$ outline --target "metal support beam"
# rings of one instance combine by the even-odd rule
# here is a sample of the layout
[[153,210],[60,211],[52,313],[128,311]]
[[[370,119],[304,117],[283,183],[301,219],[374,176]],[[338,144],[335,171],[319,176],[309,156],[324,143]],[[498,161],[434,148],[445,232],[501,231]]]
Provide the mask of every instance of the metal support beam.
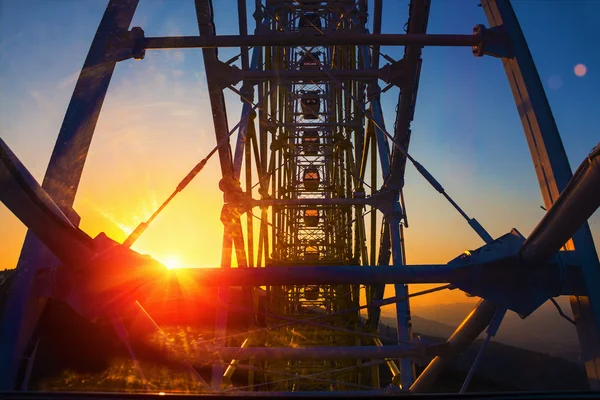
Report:
[[[389,144],[380,128],[385,129],[385,123],[382,109],[380,101],[380,88],[375,82],[367,86],[367,100],[371,102],[370,110],[373,119],[368,118],[366,129],[367,133],[374,130],[377,143],[376,147],[379,152],[379,157],[382,170],[382,174],[384,178],[389,174],[390,168],[390,153]],[[364,45],[359,48],[362,59],[364,69],[370,69],[379,63],[373,64],[372,58],[370,50],[368,46]]]
[[[503,58],[502,61],[508,78],[523,126],[540,186],[546,209],[551,207],[572,177],[572,173],[560,135],[534,62],[511,4],[509,0],[483,0],[482,5],[491,28],[498,28],[507,36],[512,46],[513,58]],[[576,324],[588,378],[592,389],[600,389],[600,299],[596,290],[600,285],[600,265],[589,226],[586,222],[574,235],[572,239],[577,256],[582,266],[582,272],[588,294],[586,297],[571,297],[570,300]]]
[[478,305],[465,319],[460,326],[448,340],[449,350],[446,355],[436,357],[425,369],[410,388],[410,393],[419,393],[431,391],[436,380],[441,372],[449,366],[456,356],[469,346],[490,323],[495,313],[498,306],[491,302],[482,300]]
[[[377,149],[379,152],[379,158],[382,171],[382,175],[384,179],[390,174],[390,152],[389,143],[384,133],[380,128],[380,127],[385,129],[385,124],[379,96],[371,101],[371,110],[376,126],[374,126],[375,136],[377,143]],[[366,122],[369,130],[369,125],[375,125],[373,121],[370,120]]]
[[365,359],[369,358],[374,359],[391,358],[432,355],[442,351],[446,346],[445,344],[440,346],[417,346],[410,344],[402,344],[394,346],[348,346],[326,347],[300,347],[296,348],[288,347],[249,347],[241,348],[237,347],[225,348],[211,348],[209,354],[204,351],[198,353],[205,359],[216,356],[218,358],[233,360],[247,359],[253,357],[257,359],[278,360],[307,360],[311,359],[326,360],[331,360],[348,358]]
[[[382,18],[383,0],[374,0],[374,10],[373,31],[373,35],[380,35],[381,33]],[[374,45],[373,50],[372,60],[371,61],[373,68],[378,68],[380,63],[379,64],[380,54],[380,45]]]
[[234,68],[233,76],[241,80],[257,81],[262,80],[291,81],[331,81],[331,74],[337,79],[347,80],[348,79],[356,80],[363,79],[372,79],[385,78],[387,70],[360,69],[348,70],[336,70],[334,73],[316,70],[312,71],[306,70],[280,70],[258,71],[249,70],[247,71],[237,70]]
[[[412,341],[412,329],[409,300],[408,297],[408,286],[403,283],[396,283],[394,286],[396,297],[405,299],[395,303],[396,311],[397,337],[399,342],[408,342]],[[393,266],[391,269],[400,271],[405,269],[400,232],[400,219],[401,211],[398,204],[398,210],[394,213],[386,216],[386,221],[389,223]],[[410,359],[402,358],[400,362],[401,378],[400,382],[403,389],[408,390],[414,381],[415,377],[414,365]]]
[[278,266],[251,269],[247,268],[201,268],[179,269],[170,271],[183,279],[194,280],[207,287],[224,285],[235,286],[256,286],[313,285],[376,284],[385,283],[389,284],[404,283],[447,283],[467,278],[471,272],[471,267],[459,268],[453,267],[443,264],[431,264],[429,265],[404,266],[400,268],[384,268],[377,266]]
[[[219,307],[215,314],[215,330],[214,337],[216,346],[223,346],[225,345],[228,310],[223,307]],[[223,244],[221,261],[222,265],[220,270],[228,270],[231,262],[232,250],[233,242],[231,233],[226,224],[223,236]],[[211,388],[216,391],[220,391],[224,372],[224,368],[220,360],[216,360],[212,365]],[[219,304],[228,304],[229,298],[229,286],[219,286],[217,295]]]
[[[593,214],[600,206],[600,142],[576,170],[574,178],[570,181],[543,218],[527,238],[520,253],[523,260],[549,260],[558,252]],[[529,266],[535,268],[535,265]]]
[[[254,89],[251,85],[245,86],[242,86],[242,93],[244,96],[242,99],[243,103],[237,142],[234,155],[234,177],[239,180],[241,171],[242,159],[244,152],[248,129],[248,124],[254,124],[254,118],[250,116],[255,112],[252,103],[254,100]],[[242,45],[242,69],[254,71],[258,70],[260,58],[262,51],[262,47],[254,47],[252,51],[252,59],[248,67],[248,48]],[[247,36],[247,26],[245,11],[246,9],[244,0],[238,0],[238,8],[241,37]],[[252,157],[248,153],[246,157]],[[265,101],[263,98],[258,101]]]
[[[218,83],[220,61],[218,59],[217,50],[213,48],[204,48],[203,55],[208,91],[213,118],[217,143],[227,139],[229,133],[225,101],[222,88]],[[210,38],[216,35],[213,10],[211,0],[195,0],[195,7],[200,36]],[[218,148],[222,176],[225,185],[237,182],[234,175],[233,158],[229,144]],[[234,225],[240,223],[239,217],[235,220],[225,223],[221,264],[224,269],[231,265],[231,256],[234,234]],[[215,343],[222,346],[225,342],[227,319],[227,312],[223,309],[219,309],[216,314],[215,327]],[[212,390],[220,391],[224,372],[222,363],[217,362],[213,364],[211,384]],[[218,294],[219,300],[225,304],[228,299],[228,287],[220,287]],[[238,253],[245,252],[244,248],[238,250],[237,246]]]
[[[108,59],[106,52],[112,37],[127,31],[139,0],[111,0],[107,6],[85,61],[64,118],[43,182],[42,187],[76,226],[79,220],[72,208],[91,141],[104,99],[117,61]],[[33,234],[27,233],[17,267],[17,271],[9,298],[5,307],[4,319],[0,328],[0,389],[13,389],[23,354],[46,302],[43,298],[38,297],[33,285],[35,275],[39,269],[53,266],[57,262],[55,257]]]
[[274,121],[265,121],[265,126],[269,127],[274,129],[278,127],[289,128],[287,127],[298,128],[303,128],[307,127],[311,128],[332,127],[339,127],[356,128],[361,124],[356,122],[351,122],[347,123],[339,122],[331,123],[333,122],[295,123],[282,123]]
[[321,199],[301,198],[296,199],[274,199],[252,200],[251,205],[255,207],[276,206],[292,206],[325,205],[337,205],[341,206],[346,205],[350,206],[355,205],[363,205],[370,204],[371,198],[339,198]]
[[[220,143],[227,136],[229,131],[228,126],[225,102],[222,90],[223,88],[218,84],[220,71],[219,70],[220,61],[218,59],[216,48],[204,48],[202,51],[204,60],[208,91],[210,100],[217,143]],[[214,18],[211,0],[195,0],[197,20],[201,37],[205,37],[209,39],[216,35],[214,24]],[[230,145],[220,147],[218,151],[223,178],[233,176],[233,163]],[[235,47],[240,46],[238,42]]]
[[144,48],[148,50],[157,49],[192,48],[212,49],[221,47],[260,46],[336,46],[349,45],[368,46],[372,45],[385,46],[404,46],[408,45],[427,46],[462,46],[467,47],[478,46],[482,39],[477,35],[425,34],[373,34],[339,33],[332,32],[327,35],[314,35],[303,33],[288,32],[284,33],[276,33],[249,35],[229,35],[162,37],[149,37],[144,39]]
[[[422,46],[416,45],[410,45],[405,47],[403,62],[403,68],[406,76],[405,83],[400,89],[396,119],[394,126],[394,140],[401,145],[404,149],[408,150],[411,134],[410,126],[414,117],[419,81],[420,79]],[[428,23],[430,4],[430,0],[412,0],[410,8],[410,17],[408,27],[408,36],[419,35],[425,35]],[[405,173],[406,157],[397,147],[393,147],[391,155],[391,173],[386,181],[386,185],[393,187],[402,187]]]
[[[397,366],[393,359],[387,357],[386,362],[386,363],[392,375],[392,384],[399,386],[401,385],[401,372],[399,368]],[[383,347],[383,344],[379,338],[373,338],[374,341],[377,347],[378,346]]]
[[[231,382],[231,378],[235,372],[236,368],[239,364],[240,360],[234,359],[232,359],[223,376],[224,380],[228,381],[226,382]],[[249,338],[245,339],[241,346],[241,348],[247,348],[250,342]]]

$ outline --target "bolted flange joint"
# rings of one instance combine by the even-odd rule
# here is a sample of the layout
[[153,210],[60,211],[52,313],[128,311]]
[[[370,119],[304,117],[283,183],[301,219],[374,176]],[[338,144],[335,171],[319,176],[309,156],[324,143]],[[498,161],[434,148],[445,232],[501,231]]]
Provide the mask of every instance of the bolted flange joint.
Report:
[[392,84],[400,88],[406,87],[413,83],[409,76],[406,72],[406,63],[404,58],[390,64],[389,63],[382,67],[379,71],[379,78],[388,84]]
[[362,187],[355,189],[352,194],[352,198],[355,199],[364,199],[366,198],[366,194],[364,188]]
[[145,48],[144,43],[145,37],[143,29],[140,27],[133,27],[129,33],[131,38],[132,44],[131,51],[131,55],[134,59],[139,60],[143,59],[145,56]]
[[403,215],[402,213],[402,209],[398,201],[399,197],[399,192],[396,190],[392,190],[384,188],[374,194],[367,199],[366,204],[371,206],[377,209],[383,213],[386,219],[397,219],[399,223]]
[[143,59],[145,56],[145,35],[143,29],[140,27],[134,27],[128,31],[127,30],[119,31],[112,36],[107,46],[105,57],[106,61],[123,61],[132,58],[139,60]]
[[223,192],[224,204],[224,211],[227,207],[226,213],[229,215],[236,215],[238,216],[251,209],[252,207],[249,197],[241,188],[239,180],[226,176],[219,181],[219,187]]
[[[240,99],[243,103],[247,103],[246,102],[251,104],[254,98],[254,86],[245,82],[242,86],[240,90]],[[255,111],[254,113],[253,111],[254,115],[256,115]]]
[[367,87],[367,98],[370,102],[371,101],[381,93],[381,87],[376,83],[369,83]]
[[488,55],[499,58],[513,58],[514,54],[512,50],[508,36],[504,30],[503,26],[499,26],[487,29],[484,25],[478,24],[473,29],[473,34],[480,38],[479,44],[472,47],[473,54],[477,57],[481,57],[485,55]]

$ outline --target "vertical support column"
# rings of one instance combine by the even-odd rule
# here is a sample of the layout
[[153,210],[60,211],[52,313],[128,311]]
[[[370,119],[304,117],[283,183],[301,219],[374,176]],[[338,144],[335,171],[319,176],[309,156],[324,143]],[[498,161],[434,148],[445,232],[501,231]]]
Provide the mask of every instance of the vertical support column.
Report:
[[[238,0],[238,12],[239,32],[241,36],[247,36],[247,17],[246,0]],[[242,66],[243,69],[247,69],[249,63],[248,50],[248,46],[243,46],[239,49],[241,50]]]
[[[378,152],[382,175],[384,182],[390,173],[390,153],[389,144],[381,128],[385,129],[385,123],[380,102],[379,90],[379,86],[375,84],[369,84],[367,91],[371,101],[371,112],[374,120],[367,120],[367,132],[372,135],[373,147],[372,149],[373,153]],[[381,230],[382,232],[380,243],[378,259],[378,266],[389,266],[390,249],[389,222],[386,217],[382,222]],[[370,310],[369,316],[369,324],[372,329],[377,329],[379,324],[381,312],[379,308]],[[373,297],[371,301],[381,300],[384,297],[385,285],[376,285],[372,291]],[[364,47],[360,47],[365,61],[365,67],[369,67],[371,63],[370,53]]]
[[[218,50],[214,48],[206,48],[202,50],[206,74],[208,91],[215,130],[216,140],[218,144],[228,136],[229,132],[223,88],[218,84],[219,67]],[[223,179],[220,185],[224,191],[224,195],[226,202],[229,192],[238,188],[248,121],[251,113],[251,107],[246,101],[240,128],[240,137],[238,141],[237,171],[234,167],[230,145],[222,146],[218,150]],[[235,244],[236,258],[240,267],[246,267],[247,263],[240,217],[231,211],[226,204],[223,209],[221,218],[225,227],[224,232],[221,264],[221,268],[231,268],[232,248]],[[213,36],[217,33],[214,24],[214,12],[211,0],[195,0],[195,7],[200,36]],[[229,291],[229,287],[219,287],[218,298],[220,305],[217,309],[215,323],[215,346],[224,346],[225,342],[227,322],[227,305]],[[216,360],[213,364],[211,382],[212,390],[220,391],[223,378],[224,367],[220,360]]]
[[[205,67],[205,71],[207,80],[207,84],[217,143],[220,143],[229,134],[225,102],[222,87],[218,84],[219,64],[217,48],[203,48],[202,50]],[[214,16],[211,0],[195,0],[196,13],[200,36],[214,36],[216,32],[214,25]],[[221,146],[218,151],[223,178],[234,176],[231,148],[228,144],[227,146]]]
[[[359,168],[366,162],[362,159],[368,154],[368,147],[365,147],[365,136],[366,130],[363,122],[365,117],[361,108],[354,104],[354,120],[349,116],[345,117],[345,122],[361,122],[353,128],[355,140],[354,142],[355,150],[356,169],[355,173],[357,173]],[[377,60],[365,60],[363,53],[370,54],[368,48],[356,52],[356,48],[348,46],[348,48],[353,50],[352,53],[358,56],[358,63],[352,62],[350,68],[365,68],[365,62],[371,63],[372,68],[377,69],[379,66],[375,64]],[[368,34],[368,30],[366,28],[368,1],[360,1],[359,6],[361,10],[360,14],[364,14],[364,18],[354,17],[352,20],[353,24],[358,26],[361,32]],[[361,103],[363,108],[365,105],[365,89],[366,85],[361,81],[354,85],[356,91],[353,96]],[[345,106],[347,113],[351,112],[351,107]],[[376,8],[375,13],[375,21],[377,21],[378,14]],[[377,22],[375,22],[375,30],[377,30]],[[349,97],[347,103],[352,104]],[[381,22],[381,17],[378,21]]]
[[[421,63],[421,53],[422,46],[415,45],[405,46],[403,62],[407,78],[400,89],[396,119],[394,126],[394,138],[396,142],[401,144],[404,149],[408,150],[411,134],[410,126],[413,120],[420,77]],[[425,34],[427,30],[430,6],[431,0],[412,0],[410,4],[410,11],[407,34]],[[386,185],[394,188],[403,186],[404,182],[406,159],[405,155],[393,146],[391,156],[391,172],[390,176],[386,181]]]
[[[241,99],[243,103],[238,134],[234,156],[234,177],[239,180],[241,172],[243,155],[244,157],[245,144],[247,140],[249,125],[250,123],[254,124],[254,118],[251,116],[255,113],[253,109],[254,93],[254,88],[252,84],[245,82],[241,91],[245,97]],[[249,69],[255,71],[258,67],[260,56],[262,52],[262,46],[253,48],[251,63]],[[245,157],[251,157],[250,152]],[[259,97],[259,101],[263,100]]]
[[[395,296],[405,298],[405,300],[396,303],[397,335],[399,343],[406,343],[412,341],[412,329],[409,304],[408,295],[408,286],[404,284],[394,284]],[[385,216],[389,223],[393,266],[395,268],[402,268],[404,265],[404,258],[402,252],[402,247],[400,229],[400,223],[401,213],[399,209],[395,212]],[[404,390],[408,390],[414,381],[415,375],[414,365],[410,359],[406,358],[400,360],[401,386]]]
[[[369,119],[367,122],[367,132],[373,129],[375,133],[375,139],[377,143],[376,147],[379,152],[379,157],[381,165],[383,178],[386,179],[390,171],[390,151],[389,144],[381,128],[385,129],[385,124],[383,116],[383,113],[380,102],[380,92],[381,88],[375,83],[370,83],[367,87],[367,96],[371,103],[370,111],[374,120]],[[368,46],[360,46],[360,55],[362,56],[363,68],[372,68],[372,57]],[[373,121],[373,120],[376,122],[376,126]]]
[[[377,210],[371,207],[370,224],[371,224],[370,229],[370,259],[371,265],[376,265],[376,253],[377,247],[376,243],[377,215]],[[373,134],[372,137],[371,170],[371,195],[373,195],[376,190],[377,186],[377,142]]]
[[[72,209],[88,151],[103,102],[117,61],[109,60],[106,53],[112,36],[128,30],[139,0],[111,0],[106,9],[88,53],[68,107],[44,178],[42,186],[74,224],[78,224],[78,217]],[[0,330],[0,389],[7,390],[14,389],[22,357],[46,303],[45,299],[39,297],[34,287],[34,280],[38,269],[52,267],[57,261],[53,254],[32,234],[28,232],[24,243]]]
[[[517,19],[509,0],[482,0],[482,5],[491,28],[498,28],[508,37],[514,57],[502,59],[521,119],[546,208],[549,209],[572,177],[572,172],[559,133],[540,79],[532,57]],[[582,268],[582,273],[589,296],[572,296],[570,300],[576,324],[586,369],[591,388],[596,390],[600,389],[600,299],[596,293],[600,283],[600,265],[588,224],[586,223],[571,239]]]
[[[388,176],[390,172],[390,150],[388,141],[380,127],[385,129],[384,119],[379,96],[376,96],[371,102],[371,111],[374,121],[378,122],[374,128],[375,136],[375,140],[377,143],[376,148],[379,152],[379,157],[384,181]],[[379,85],[369,85],[369,88],[374,88],[373,91],[379,91]],[[367,124],[369,131],[369,125],[375,125],[373,121],[369,120]]]
[[[228,315],[227,305],[229,301],[229,286],[220,286],[218,289],[218,302],[215,315],[215,320],[214,343],[215,347],[225,347],[227,319]],[[224,228],[222,254],[221,261],[221,268],[230,268],[231,264],[232,251],[233,242],[231,230],[231,224],[226,223]],[[211,387],[213,391],[221,391],[221,387],[223,382],[224,368],[223,360],[218,359],[213,361],[211,380]]]
[[[373,34],[381,34],[382,16],[383,4],[383,0],[374,0],[374,9],[373,30]],[[378,69],[380,64],[380,46],[376,45],[373,48],[373,54],[371,62],[374,69]]]
[[[245,164],[246,196],[252,198],[252,144],[256,137],[255,126],[256,113],[253,112],[250,119],[248,137],[245,144],[245,151],[246,155],[245,160]],[[248,250],[248,267],[254,267],[254,242],[253,219],[252,211],[251,210],[246,213],[246,215]],[[256,171],[260,171],[258,167]],[[257,158],[258,154],[256,154]]]

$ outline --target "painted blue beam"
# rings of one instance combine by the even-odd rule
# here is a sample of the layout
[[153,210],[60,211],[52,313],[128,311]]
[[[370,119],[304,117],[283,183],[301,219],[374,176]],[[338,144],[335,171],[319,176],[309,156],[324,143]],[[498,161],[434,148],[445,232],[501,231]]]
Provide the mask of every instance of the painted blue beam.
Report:
[[[533,59],[516,16],[509,0],[482,0],[482,5],[491,28],[501,32],[505,35],[510,46],[511,59],[505,56],[502,60],[515,100],[525,133],[546,208],[550,209],[571,178],[572,173],[562,141],[547,98]],[[588,296],[572,296],[570,300],[577,328],[588,378],[592,389],[600,389],[600,290],[600,265],[589,226],[586,222],[574,235],[571,244],[567,244],[568,249],[574,248],[579,259]]]
[[[367,92],[371,92],[371,112],[374,119],[367,122],[373,124],[374,128],[384,184],[392,174],[391,165],[391,154],[388,140],[384,132],[385,124],[379,93],[374,93],[374,89],[378,90],[379,86],[369,86]],[[394,268],[404,269],[401,244],[400,239],[399,228],[401,209],[399,213],[386,214],[382,224],[382,234],[390,236],[380,242],[379,265],[384,266],[389,266],[390,246],[392,251]],[[409,301],[407,300],[395,303],[398,341],[412,341],[412,333]],[[401,386],[408,389],[414,381],[414,365],[410,359],[400,359]],[[371,301],[379,301],[384,297],[385,285],[377,281],[373,287]],[[374,328],[378,327],[381,313],[379,309],[369,311],[369,325]],[[373,62],[369,48],[361,45],[360,49],[366,68],[371,67]],[[403,283],[398,283],[394,285],[396,296],[403,296],[408,293],[408,287]],[[398,196],[402,185],[397,185],[389,188],[396,191],[396,196],[394,207],[399,209]],[[377,59],[374,65],[379,64]]]
[[[412,328],[410,308],[408,294],[408,286],[403,283],[396,283],[394,286],[396,297],[405,299],[396,303],[397,337],[399,343],[412,341]],[[398,212],[391,215],[386,216],[390,229],[391,248],[392,252],[393,269],[403,270],[407,268],[405,264],[402,249],[400,230],[400,223],[401,213],[399,209]],[[415,377],[415,372],[414,365],[410,359],[406,358],[402,358],[399,362],[401,375],[400,378],[401,388],[408,389],[413,384]]]
[[[214,48],[204,48],[202,51],[207,81],[207,85],[213,119],[217,141],[219,143],[226,138],[229,132],[225,102],[222,87],[218,84],[219,78],[219,67],[218,50]],[[195,0],[196,13],[200,36],[214,36],[216,32],[214,25],[212,1],[208,0]],[[231,148],[229,144],[220,147],[218,151],[222,173],[223,177],[233,177],[233,164]]]
[[[248,124],[254,122],[249,118],[254,110],[252,102],[254,99],[254,91],[253,89],[246,94],[252,94],[252,98],[247,98],[242,100],[244,103],[242,107],[240,122],[234,155],[234,177],[239,180],[241,172],[242,163],[247,135],[248,128]],[[249,69],[253,71],[257,71],[259,66],[260,57],[263,50],[263,47],[254,47],[252,50],[252,54]],[[269,19],[264,19],[262,26],[264,29],[268,28]]]
[[[408,150],[411,136],[410,126],[413,121],[420,78],[422,45],[409,45],[405,47],[403,62],[404,73],[406,74],[406,84],[400,89],[396,119],[394,126],[394,141],[399,144],[406,150]],[[429,18],[430,0],[420,0],[418,1],[413,1],[410,8],[411,12],[408,28],[408,36],[415,35],[424,35],[426,32]],[[406,157],[398,148],[394,146],[391,153],[391,171],[390,175],[386,181],[386,185],[393,187],[403,187],[406,162]]]
[[[103,102],[117,61],[111,60],[106,53],[111,37],[127,31],[139,0],[111,0],[108,4],[93,41],[77,82],[57,139],[43,182],[42,186],[62,211],[76,226],[79,220],[72,208],[88,151]],[[17,266],[17,270],[0,329],[0,389],[11,389],[15,387],[19,367],[40,315],[47,302],[38,296],[33,285],[37,270],[53,266],[58,262],[53,254],[32,234],[28,231]]]

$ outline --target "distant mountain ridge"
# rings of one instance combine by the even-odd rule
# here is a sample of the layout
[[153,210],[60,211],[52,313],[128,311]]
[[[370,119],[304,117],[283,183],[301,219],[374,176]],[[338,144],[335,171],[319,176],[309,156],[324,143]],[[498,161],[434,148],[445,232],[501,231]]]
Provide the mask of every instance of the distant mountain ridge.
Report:
[[[517,390],[572,390],[588,388],[587,379],[584,367],[578,363],[562,358],[556,357],[540,352],[509,345],[493,340],[486,346],[481,360],[476,371],[476,376],[507,388]],[[429,341],[438,342],[446,340],[454,331],[454,327],[436,321],[432,321],[413,315],[413,334],[425,336]],[[453,362],[452,369],[459,373],[466,374],[470,369],[483,341],[479,339]],[[395,324],[395,318],[382,317],[380,331],[385,337],[395,337],[396,333]]]
[[[548,301],[524,320],[513,312],[508,311],[494,340],[501,343],[565,359],[575,363],[580,363],[580,347],[575,327],[566,320],[560,317],[555,307]],[[473,309],[476,304],[468,302],[460,302],[449,304],[438,304],[430,306],[421,306],[412,310],[413,327],[416,331],[420,329],[423,334],[447,338]],[[563,312],[570,314],[570,306],[563,304]],[[394,319],[390,312],[384,314],[386,319]]]

